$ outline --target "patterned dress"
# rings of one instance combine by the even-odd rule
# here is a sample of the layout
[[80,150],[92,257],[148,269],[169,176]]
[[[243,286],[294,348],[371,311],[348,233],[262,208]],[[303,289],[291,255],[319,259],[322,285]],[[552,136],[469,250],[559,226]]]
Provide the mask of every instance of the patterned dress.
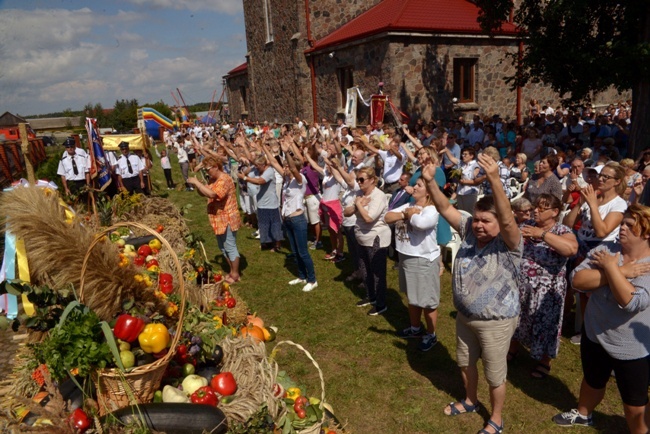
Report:
[[[538,239],[526,238],[524,242],[524,250],[519,277],[519,284],[521,311],[518,326],[513,338],[530,349],[531,358],[540,361],[545,354],[554,359],[558,353],[566,288],[566,268],[567,258],[560,255],[546,243]],[[566,226],[556,223],[548,233],[560,235],[573,232]],[[534,225],[534,222],[528,221],[523,224]]]

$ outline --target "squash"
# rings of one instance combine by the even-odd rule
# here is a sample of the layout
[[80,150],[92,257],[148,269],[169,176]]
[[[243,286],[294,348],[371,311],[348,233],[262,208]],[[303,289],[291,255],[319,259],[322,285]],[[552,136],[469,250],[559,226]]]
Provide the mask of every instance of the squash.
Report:
[[250,324],[246,326],[242,326],[240,330],[241,336],[245,338],[250,335],[256,342],[264,342],[265,338],[263,330],[260,327]]
[[275,340],[276,336],[276,335],[275,331],[271,328],[262,328],[266,342],[271,342]]
[[264,327],[264,321],[259,317],[255,314],[251,314],[253,315],[248,315],[247,318],[248,323],[261,328],[263,329]]

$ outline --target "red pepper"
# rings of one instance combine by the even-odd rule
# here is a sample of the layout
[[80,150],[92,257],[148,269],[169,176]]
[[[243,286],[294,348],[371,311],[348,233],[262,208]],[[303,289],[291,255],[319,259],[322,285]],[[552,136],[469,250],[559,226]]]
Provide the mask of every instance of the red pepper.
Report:
[[192,403],[208,405],[216,407],[219,401],[217,396],[214,391],[210,386],[203,386],[195,391],[191,396],[191,401]]
[[91,427],[91,421],[86,412],[82,408],[77,408],[69,415],[69,420],[72,425],[74,429],[81,433],[85,432],[87,429]]
[[122,314],[117,318],[113,332],[116,338],[123,340],[123,341],[131,343],[138,339],[138,335],[141,333],[145,326],[144,320],[127,314]]

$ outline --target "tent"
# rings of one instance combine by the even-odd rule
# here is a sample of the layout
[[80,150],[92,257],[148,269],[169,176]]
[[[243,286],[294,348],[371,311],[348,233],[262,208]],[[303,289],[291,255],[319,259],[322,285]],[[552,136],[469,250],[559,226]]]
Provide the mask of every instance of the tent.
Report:
[[216,124],[217,122],[217,121],[214,117],[214,116],[209,115],[205,115],[202,119],[201,117],[201,122],[205,124]]

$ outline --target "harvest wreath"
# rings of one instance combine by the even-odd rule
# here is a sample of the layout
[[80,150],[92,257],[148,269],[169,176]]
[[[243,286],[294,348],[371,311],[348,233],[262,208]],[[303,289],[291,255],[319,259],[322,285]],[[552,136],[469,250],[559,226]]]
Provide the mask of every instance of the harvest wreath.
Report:
[[[1,432],[96,433],[114,432],[225,433],[311,433],[343,432],[325,403],[324,381],[319,366],[304,348],[287,340],[279,343],[269,357],[264,343],[275,340],[276,328],[266,327],[262,319],[249,313],[245,303],[210,266],[200,240],[189,231],[178,210],[163,198],[117,197],[120,206],[111,206],[113,227],[97,227],[91,218],[79,217],[64,206],[54,190],[22,186],[2,195],[0,202],[7,234],[19,241],[18,262],[28,267],[0,284],[0,293],[21,297],[24,311],[11,321],[1,318],[16,331],[27,331],[27,340],[19,345],[14,372],[0,384],[0,428]],[[278,347],[297,348],[311,360],[321,379],[320,397],[311,397],[277,365]]]

